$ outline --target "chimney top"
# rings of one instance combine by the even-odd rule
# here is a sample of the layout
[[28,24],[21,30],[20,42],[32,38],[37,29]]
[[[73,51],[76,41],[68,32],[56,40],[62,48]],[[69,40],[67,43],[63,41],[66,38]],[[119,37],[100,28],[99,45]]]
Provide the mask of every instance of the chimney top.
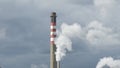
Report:
[[56,12],[52,12],[51,17],[56,17]]

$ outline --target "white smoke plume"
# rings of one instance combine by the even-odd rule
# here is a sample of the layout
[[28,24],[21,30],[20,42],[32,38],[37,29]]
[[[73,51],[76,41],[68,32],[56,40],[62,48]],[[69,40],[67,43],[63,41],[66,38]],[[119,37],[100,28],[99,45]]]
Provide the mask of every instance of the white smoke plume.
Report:
[[80,36],[82,30],[79,24],[76,24],[76,23],[72,25],[68,25],[64,23],[63,23],[61,27],[61,32],[58,38],[57,37],[55,44],[56,42],[56,45],[57,49],[55,55],[56,53],[56,61],[60,61],[66,54],[67,49],[69,51],[73,50],[72,49],[72,43],[71,38],[78,37]]
[[60,35],[58,39],[56,41],[56,45],[57,49],[55,55],[56,53],[56,61],[60,61],[62,57],[66,55],[66,50],[71,51],[72,49],[72,44],[71,40],[67,37],[63,35]]
[[[106,20],[110,21],[108,20],[112,19],[116,18],[115,10],[116,12],[115,8],[118,9],[117,5],[116,7],[117,3],[117,0],[94,0],[94,4],[97,9],[99,12],[98,11],[98,16],[101,21],[95,20],[92,21],[84,27],[80,27],[82,26],[80,24],[76,24],[68,25],[64,23],[63,23],[61,27],[61,31],[58,38],[56,40],[57,51],[56,52],[56,60],[59,61],[66,55],[66,52],[67,50],[70,51],[72,50],[72,43],[71,39],[77,37],[76,39],[78,39],[78,38],[85,41],[90,45],[100,48],[104,48],[109,47],[112,45],[113,46],[118,45],[120,44],[119,40],[120,41],[119,31],[113,32],[115,31],[113,26],[111,29],[111,26],[106,26],[106,24],[103,24],[107,21]],[[115,15],[113,17],[113,11]],[[119,20],[119,16],[118,19],[116,20]],[[118,23],[117,25],[119,25]]]
[[86,43],[90,43],[90,45],[97,45],[99,47],[103,46],[105,47],[109,45],[116,45],[120,44],[119,40],[120,41],[119,37],[118,39],[119,35],[120,34],[114,33],[112,29],[108,27],[105,27],[101,22],[97,21],[93,21],[91,22],[87,25],[85,27],[81,27],[81,25],[76,23],[71,25],[70,25],[63,23],[61,26],[61,32],[59,32],[59,36],[57,38],[55,42],[56,44],[57,49],[56,50],[56,54],[55,52],[56,56],[56,61],[60,61],[65,55],[66,57],[66,52],[69,51],[73,50],[72,49],[72,43],[71,39],[74,38],[79,39],[86,40]]
[[118,59],[116,60],[111,57],[105,57],[101,59],[98,63],[96,67],[97,68],[105,68],[106,65],[107,67],[108,68],[120,68],[120,59]]

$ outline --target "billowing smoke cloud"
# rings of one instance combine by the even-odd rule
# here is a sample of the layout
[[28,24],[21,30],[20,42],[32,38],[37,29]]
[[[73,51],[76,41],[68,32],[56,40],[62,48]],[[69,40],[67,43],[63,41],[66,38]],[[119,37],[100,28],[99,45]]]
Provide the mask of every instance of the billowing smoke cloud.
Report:
[[[75,39],[81,39],[85,41],[90,45],[100,48],[104,48],[107,47],[107,48],[111,46],[119,45],[120,43],[119,28],[118,24],[119,25],[117,21],[119,21],[119,17],[117,16],[120,16],[116,14],[116,9],[118,12],[119,7],[117,7],[118,3],[117,5],[117,0],[94,0],[94,5],[98,11],[98,17],[97,21],[96,19],[92,21],[84,27],[80,27],[82,26],[80,24],[74,25],[76,24],[71,25],[63,24],[62,23],[61,30],[60,34],[56,41],[57,48],[56,57],[57,61],[60,61],[62,57],[66,55],[66,50],[71,51],[72,47],[72,43],[71,39],[75,37],[78,37]],[[113,22],[111,25],[111,21],[116,23],[115,24],[114,26]],[[115,29],[117,28],[118,30]]]
[[102,47],[106,47],[106,46],[111,45],[116,45],[120,44],[119,40],[120,42],[120,39],[117,37],[120,36],[116,33],[114,33],[112,29],[108,27],[105,27],[101,22],[97,21],[93,21],[91,22],[87,25],[85,27],[81,27],[81,25],[75,23],[75,24],[70,25],[63,23],[61,26],[61,32],[58,33],[60,33],[58,37],[55,42],[57,47],[56,54],[55,52],[56,56],[56,60],[59,61],[65,56],[67,51],[71,51],[72,49],[72,43],[71,39],[75,38],[78,39],[86,40],[86,43],[89,43],[91,45],[97,45],[97,47],[101,47],[101,46],[98,45],[102,45]]
[[67,37],[63,35],[60,35],[58,39],[56,41],[56,45],[57,49],[55,55],[56,53],[56,61],[60,61],[62,57],[66,55],[66,50],[71,51],[72,49],[72,44],[71,40]]
[[33,64],[31,64],[31,68],[48,68],[48,66],[44,64],[39,65]]
[[80,36],[82,30],[79,24],[76,24],[76,23],[72,25],[68,25],[64,23],[63,23],[61,27],[61,32],[58,38],[57,37],[55,44],[56,42],[56,45],[57,49],[55,55],[56,53],[56,60],[59,61],[63,58],[61,57],[64,57],[66,54],[67,49],[69,51],[73,50],[72,49],[72,43],[71,38],[78,37]]
[[120,68],[120,60],[118,60],[120,59],[116,60],[111,57],[105,57],[101,59],[98,63],[96,67],[97,68],[105,68],[105,66],[108,68]]

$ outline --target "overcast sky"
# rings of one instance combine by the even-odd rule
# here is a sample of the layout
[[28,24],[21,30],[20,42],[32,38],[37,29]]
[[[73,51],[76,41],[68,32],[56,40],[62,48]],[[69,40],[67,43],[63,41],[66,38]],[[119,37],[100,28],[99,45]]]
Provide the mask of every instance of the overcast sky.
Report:
[[75,23],[79,24],[84,30],[86,27],[85,35],[84,39],[80,38],[72,39],[73,46],[72,47],[72,51],[68,53],[67,54],[61,61],[61,68],[96,68],[97,65],[100,60],[101,59],[105,57],[111,57],[115,59],[120,59],[120,7],[120,1],[118,0],[0,0],[0,66],[4,68],[49,68],[49,63],[50,57],[49,59],[50,53],[49,55],[50,51],[49,37],[50,29],[49,30],[50,24],[50,16],[51,12],[55,11],[57,14],[57,29],[61,30],[60,29],[62,23],[67,23],[65,24],[71,25]]

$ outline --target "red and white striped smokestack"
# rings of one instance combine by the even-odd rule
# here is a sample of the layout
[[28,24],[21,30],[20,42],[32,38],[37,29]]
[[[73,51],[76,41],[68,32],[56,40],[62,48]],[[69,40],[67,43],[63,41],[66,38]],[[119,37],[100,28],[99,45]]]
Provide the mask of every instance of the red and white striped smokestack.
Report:
[[55,45],[55,41],[56,33],[56,13],[54,11],[51,16],[51,22],[50,31],[51,29],[50,35],[50,39],[51,45]]
[[60,68],[60,62],[57,62],[56,60],[56,56],[55,58],[56,54],[55,56],[56,48],[55,42],[56,34],[56,17],[57,17],[55,12],[54,11],[51,15],[51,19],[50,30],[50,42],[51,46],[49,47],[51,47],[50,52],[50,68]]
[[50,49],[50,68],[57,68],[57,64],[56,57],[55,58],[56,54],[55,56],[56,48],[55,42],[56,32],[56,13],[54,11],[51,15],[51,19],[50,30],[50,46],[51,44]]

